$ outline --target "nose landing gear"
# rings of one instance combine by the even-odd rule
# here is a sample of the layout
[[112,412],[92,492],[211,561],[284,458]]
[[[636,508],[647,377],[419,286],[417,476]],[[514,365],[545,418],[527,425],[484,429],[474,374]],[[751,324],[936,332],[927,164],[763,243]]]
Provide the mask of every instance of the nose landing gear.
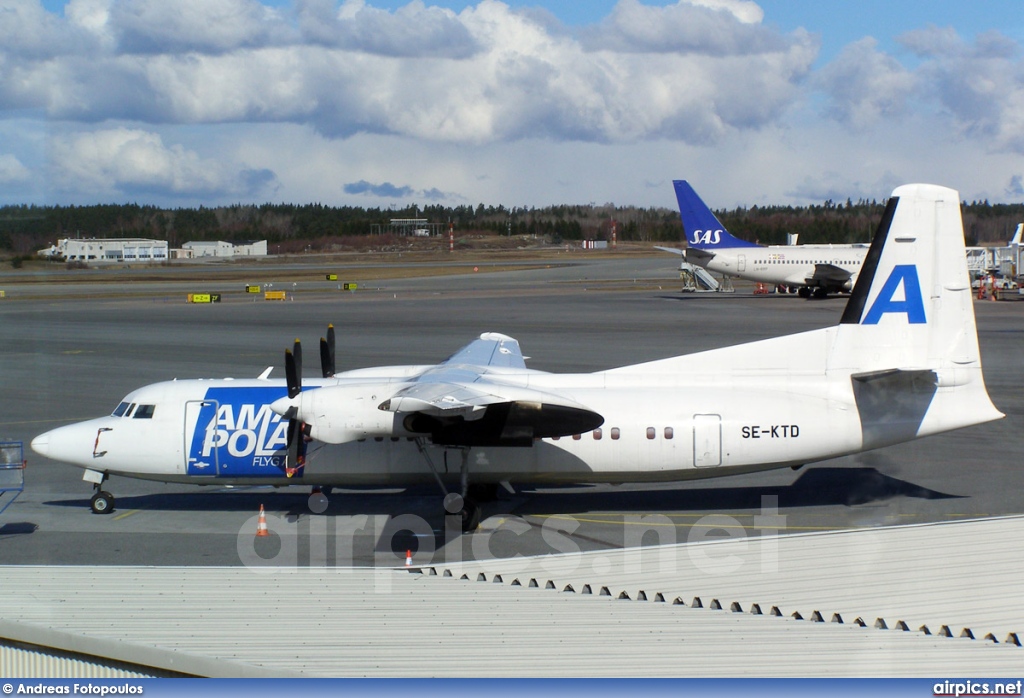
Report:
[[107,473],[87,470],[82,479],[93,482],[94,494],[90,502],[90,508],[94,514],[109,514],[114,511],[115,501],[113,495],[106,491],[102,490],[102,484],[108,478]]
[[114,508],[114,498],[109,492],[103,491],[98,491],[92,498],[90,504],[91,509],[94,514],[109,514],[113,512]]

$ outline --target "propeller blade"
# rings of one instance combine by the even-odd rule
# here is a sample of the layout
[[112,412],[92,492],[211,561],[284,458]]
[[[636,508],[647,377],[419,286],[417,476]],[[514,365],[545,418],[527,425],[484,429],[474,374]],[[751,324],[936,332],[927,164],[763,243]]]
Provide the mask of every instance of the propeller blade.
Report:
[[327,332],[327,338],[320,338],[320,351],[322,374],[324,378],[329,378],[335,376],[335,332],[333,324],[329,324]]
[[287,447],[289,451],[294,443],[295,448],[294,453],[294,458],[290,459],[285,468],[286,477],[290,478],[298,474],[305,464],[305,458],[308,446],[305,438],[309,432],[309,426],[296,419],[290,419],[288,424],[287,439]]
[[[301,378],[299,370],[299,363],[292,351],[286,349],[285,354],[285,366],[287,393],[289,398],[295,398],[301,391]],[[296,344],[297,349],[299,344]]]
[[298,425],[298,421],[293,418],[289,419],[287,431],[287,447],[290,448],[294,441]]
[[[304,437],[309,434],[309,427],[298,420],[295,416],[298,410],[293,406],[288,411],[289,419],[287,433],[287,447],[295,446],[295,457],[291,464],[286,465],[286,476],[290,478],[297,473],[304,465],[307,446]],[[293,399],[301,393],[302,387],[302,353],[300,340],[296,339],[292,350],[285,349],[285,368],[288,399]]]

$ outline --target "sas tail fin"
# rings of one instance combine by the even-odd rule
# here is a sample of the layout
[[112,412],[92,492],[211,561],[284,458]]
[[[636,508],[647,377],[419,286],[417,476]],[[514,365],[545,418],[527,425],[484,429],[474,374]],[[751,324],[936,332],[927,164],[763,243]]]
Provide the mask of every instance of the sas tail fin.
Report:
[[760,247],[758,245],[733,237],[696,193],[687,181],[675,180],[674,184],[683,227],[690,247],[705,250],[742,247]]
[[1003,416],[991,403],[984,384],[965,249],[958,191],[933,185],[910,184],[894,190],[843,315],[827,363],[827,372],[850,373],[867,443],[881,445],[988,421]]

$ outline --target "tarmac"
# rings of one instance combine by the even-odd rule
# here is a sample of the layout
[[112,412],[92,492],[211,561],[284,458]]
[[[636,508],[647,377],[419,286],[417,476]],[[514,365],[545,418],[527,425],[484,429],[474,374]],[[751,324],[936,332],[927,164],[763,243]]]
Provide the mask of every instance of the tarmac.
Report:
[[[330,322],[338,329],[338,370],[377,365],[439,362],[484,331],[499,331],[518,339],[531,368],[559,372],[592,371],[828,326],[838,322],[846,299],[807,300],[785,295],[755,295],[750,285],[739,284],[733,294],[683,294],[673,257],[597,253],[492,267],[482,264],[452,266],[450,275],[390,278],[402,260],[380,265],[380,279],[363,269],[356,291],[343,291],[345,269],[324,260],[321,281],[298,279],[285,267],[255,264],[245,280],[162,269],[149,280],[138,274],[82,283],[73,271],[25,284],[26,275],[0,273],[0,386],[0,438],[25,441],[27,464],[24,493],[0,516],[0,559],[4,564],[232,566],[270,564],[303,567],[400,564],[410,550],[418,564],[595,550],[759,535],[756,517],[773,514],[784,532],[808,532],[960,520],[1024,513],[1022,466],[1024,398],[1021,392],[1024,303],[977,301],[975,305],[985,375],[991,398],[1007,419],[868,453],[785,470],[690,483],[517,489],[486,505],[480,530],[464,536],[447,529],[437,489],[335,491],[324,514],[311,512],[308,488],[228,488],[173,485],[114,477],[105,485],[117,498],[117,511],[104,517],[89,512],[91,489],[78,468],[46,460],[28,450],[30,439],[48,429],[109,413],[126,393],[142,385],[174,378],[256,377],[271,365],[282,376],[284,350],[297,337],[314,344]],[[245,283],[287,291],[288,300],[275,302],[244,291]],[[274,536],[254,542],[256,512],[264,504]],[[221,292],[220,304],[186,304],[189,292]]]

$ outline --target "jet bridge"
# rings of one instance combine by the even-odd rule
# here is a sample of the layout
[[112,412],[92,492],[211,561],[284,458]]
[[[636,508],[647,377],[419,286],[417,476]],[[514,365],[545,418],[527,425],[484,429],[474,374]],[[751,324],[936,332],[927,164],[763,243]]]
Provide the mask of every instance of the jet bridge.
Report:
[[683,261],[680,265],[680,275],[684,283],[682,291],[687,292],[732,292],[734,289],[726,276],[720,281],[702,267]]
[[26,463],[24,459],[23,443],[19,441],[0,442],[0,515],[21,494],[24,488],[24,471]]

